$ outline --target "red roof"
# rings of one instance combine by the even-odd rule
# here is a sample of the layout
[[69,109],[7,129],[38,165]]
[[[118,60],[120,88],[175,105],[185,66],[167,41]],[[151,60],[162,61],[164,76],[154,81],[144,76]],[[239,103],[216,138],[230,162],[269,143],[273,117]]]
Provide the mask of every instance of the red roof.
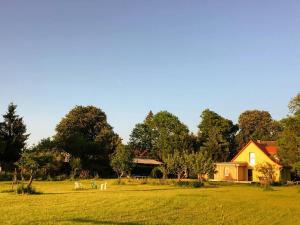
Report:
[[235,156],[231,161],[231,162],[235,162],[234,161],[243,150],[251,143],[253,143],[259,148],[273,161],[279,165],[280,165],[279,162],[278,156],[277,158],[278,147],[275,141],[262,141],[258,140],[256,141],[250,140],[246,146],[238,152]]
[[278,151],[278,147],[275,141],[263,141],[257,140],[259,141],[255,141],[255,144],[268,155],[271,156],[272,156],[276,155]]

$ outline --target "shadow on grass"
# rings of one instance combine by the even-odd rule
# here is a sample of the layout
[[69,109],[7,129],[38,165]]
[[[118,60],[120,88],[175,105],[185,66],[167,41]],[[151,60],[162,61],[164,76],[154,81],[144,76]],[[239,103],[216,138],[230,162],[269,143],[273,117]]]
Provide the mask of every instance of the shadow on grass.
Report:
[[75,218],[69,221],[76,223],[75,224],[85,223],[98,224],[107,224],[124,225],[142,225],[141,223],[131,222],[122,222],[110,221],[106,221],[91,219],[77,218]]

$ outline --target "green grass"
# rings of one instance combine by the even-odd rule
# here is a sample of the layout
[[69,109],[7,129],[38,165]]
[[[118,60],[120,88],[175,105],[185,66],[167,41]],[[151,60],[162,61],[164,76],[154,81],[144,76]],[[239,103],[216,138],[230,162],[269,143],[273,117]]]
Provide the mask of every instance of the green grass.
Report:
[[[1,192],[10,188],[10,182],[0,182],[0,224],[104,224],[129,225],[152,224],[167,224],[171,225],[182,224],[243,224],[247,225],[254,224],[300,224],[300,195],[298,187],[274,187],[274,191],[266,192],[258,187],[243,185],[220,185],[201,188],[183,188],[172,185],[161,185],[137,184],[115,185],[111,179],[108,183],[108,191],[103,191],[90,189],[77,191],[74,190],[74,182],[70,181],[56,182],[34,182],[35,189],[44,193],[37,195],[18,195],[14,193]],[[81,181],[85,187],[90,188],[91,181]],[[97,181],[98,185],[104,181]]]

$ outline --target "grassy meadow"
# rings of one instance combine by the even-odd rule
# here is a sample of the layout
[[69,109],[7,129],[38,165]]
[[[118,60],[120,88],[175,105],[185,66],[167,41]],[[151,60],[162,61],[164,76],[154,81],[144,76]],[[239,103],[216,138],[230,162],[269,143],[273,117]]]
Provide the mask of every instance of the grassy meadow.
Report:
[[[167,224],[171,225],[182,224],[243,224],[247,225],[254,224],[300,224],[300,187],[274,187],[274,191],[263,191],[260,187],[245,185],[207,185],[202,188],[187,188],[170,185],[141,184],[133,183],[122,185],[116,185],[116,180],[107,180],[109,188],[105,191],[90,189],[91,180],[81,181],[87,189],[78,191],[74,191],[74,182],[70,181],[48,182],[34,182],[35,188],[43,193],[38,195],[19,195],[2,192],[10,187],[10,182],[0,182],[0,224],[104,224],[129,225],[152,224]],[[98,185],[105,181],[97,180]]]

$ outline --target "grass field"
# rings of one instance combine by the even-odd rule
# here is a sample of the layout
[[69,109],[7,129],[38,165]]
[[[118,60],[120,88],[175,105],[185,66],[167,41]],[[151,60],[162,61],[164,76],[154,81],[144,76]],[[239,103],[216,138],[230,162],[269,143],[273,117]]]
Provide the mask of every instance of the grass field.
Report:
[[[275,187],[273,191],[263,191],[258,187],[242,185],[221,186],[198,188],[181,188],[171,185],[158,185],[140,184],[114,185],[115,181],[108,181],[108,189],[104,191],[90,189],[78,191],[74,191],[74,182],[69,181],[61,182],[34,182],[34,186],[44,194],[37,195],[17,195],[13,193],[0,193],[0,224],[105,224],[128,225],[151,224],[247,224],[300,224],[300,187]],[[0,192],[9,188],[9,182],[0,182]],[[91,181],[83,181],[84,186],[89,188]],[[97,181],[98,185],[104,181]]]

